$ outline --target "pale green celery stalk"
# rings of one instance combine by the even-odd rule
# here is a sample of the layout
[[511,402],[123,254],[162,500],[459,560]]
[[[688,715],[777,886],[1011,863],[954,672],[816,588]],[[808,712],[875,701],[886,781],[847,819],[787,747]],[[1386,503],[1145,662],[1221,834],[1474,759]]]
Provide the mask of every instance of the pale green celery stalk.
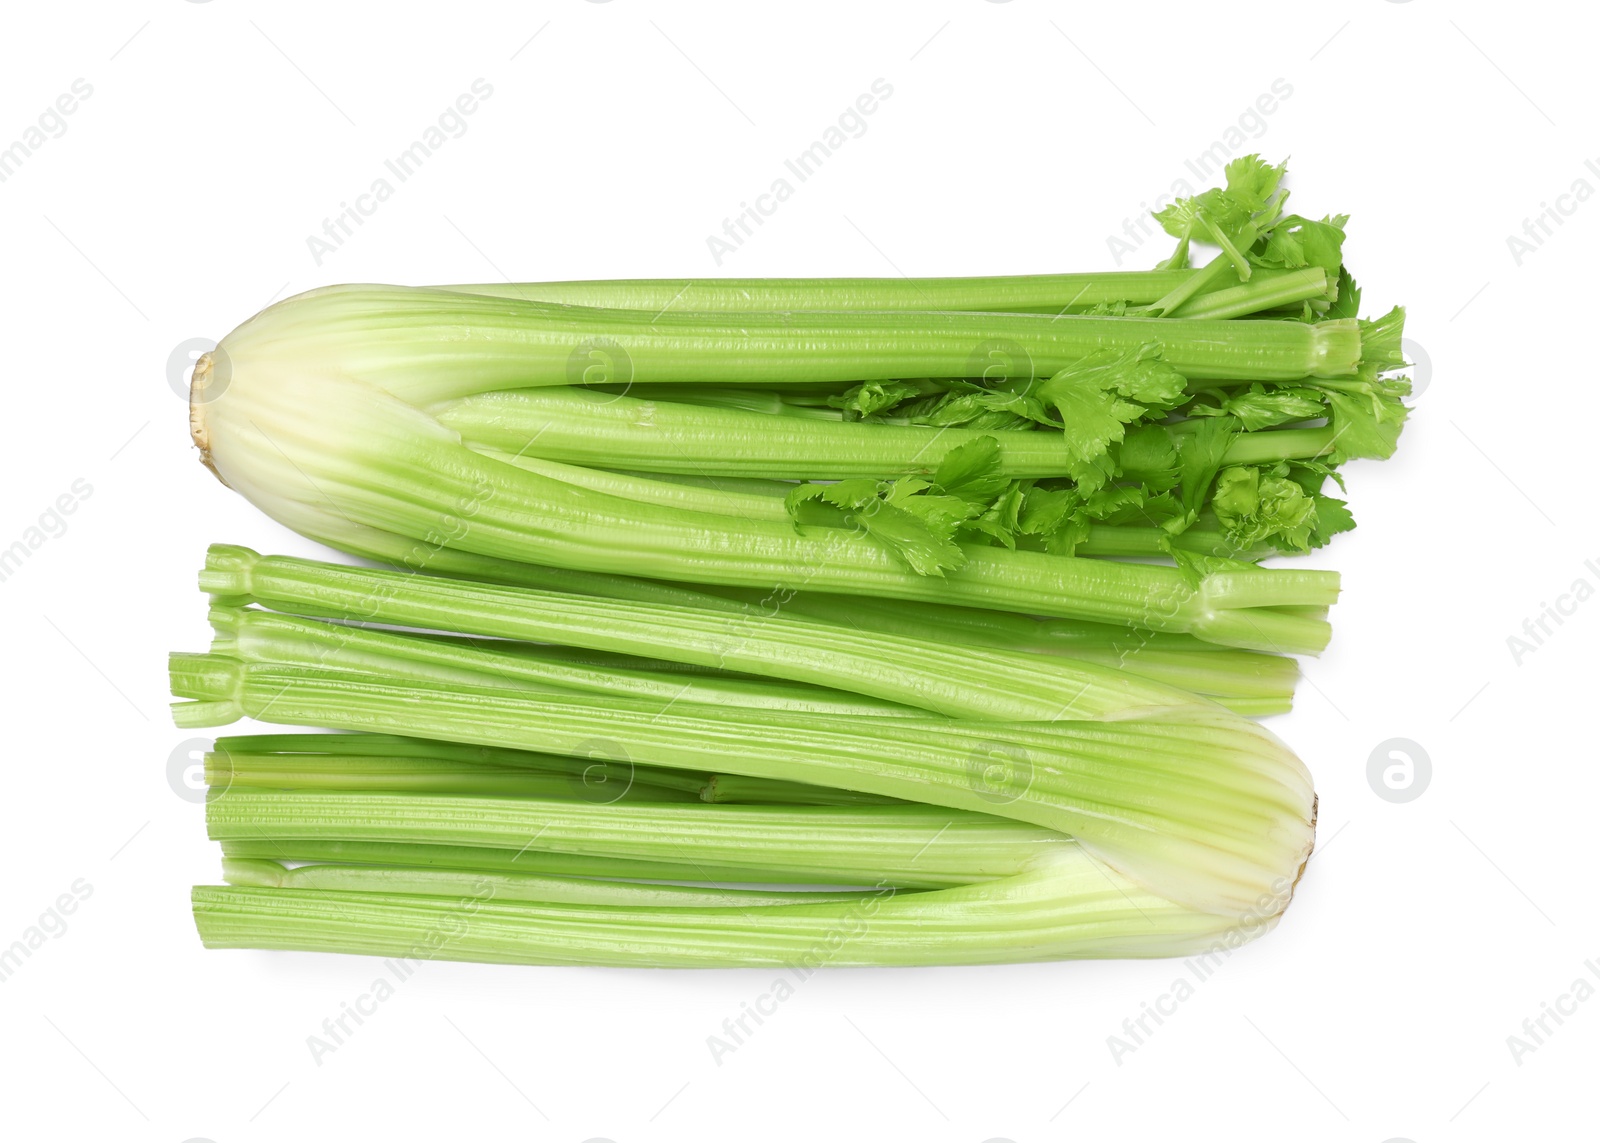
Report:
[[656,773],[674,773],[651,767],[635,767],[622,760],[598,758],[585,763],[580,771],[570,773],[486,765],[441,759],[328,754],[250,754],[207,752],[205,775],[214,797],[236,787],[277,789],[406,792],[460,795],[569,799],[608,804],[622,800],[656,802],[701,802],[793,805],[852,805],[893,803],[895,799],[778,780],[710,775],[692,791],[651,779]]
[[[557,642],[625,653],[639,653],[834,689],[798,700],[792,686],[778,686],[773,701],[762,701],[762,683],[745,684],[737,706],[897,716],[907,714],[898,704],[953,717],[1013,720],[1116,717],[1206,703],[1197,696],[1103,666],[1070,659],[1042,659],[996,649],[957,647],[880,632],[864,633],[788,614],[728,615],[718,611],[554,593],[261,555],[248,549],[213,544],[200,577],[201,589],[226,597],[246,598],[280,610],[306,610],[335,617],[509,639]],[[514,657],[471,646],[417,641],[410,636],[225,609],[219,630],[238,629],[238,638],[224,634],[214,649],[252,661],[358,671],[449,685],[483,686],[526,685]],[[713,686],[733,690],[734,680],[711,683],[689,678],[676,694],[651,695],[656,710],[705,701]],[[841,690],[882,700],[884,705],[851,704]],[[621,689],[590,685],[587,690],[621,694]]]
[[[1129,629],[1101,623],[1060,618],[1041,618],[1030,615],[918,601],[898,601],[888,607],[874,600],[816,592],[800,592],[777,598],[770,606],[780,606],[787,612],[862,630],[883,630],[918,637],[1033,652],[1067,654],[1081,648],[1126,650],[1130,653],[1146,648],[1215,653],[1226,656],[1254,654],[1221,650],[1188,634]],[[753,592],[732,589],[707,588],[705,594],[752,601],[745,606],[759,606]]]
[[[1197,271],[1193,277],[1167,293],[1149,306],[1140,310],[1141,314],[1152,315],[1173,314],[1206,290],[1215,290],[1237,273],[1234,260],[1228,251],[1222,251]],[[1257,236],[1253,227],[1247,227],[1246,234],[1250,238],[1239,250],[1249,250]],[[1246,266],[1246,272],[1237,276],[1246,279],[1254,274]]]
[[[1082,652],[1115,648],[1122,658],[1114,664],[1131,673],[1213,696],[1291,699],[1299,666],[1287,656],[1224,649],[1187,634],[1137,629],[1079,619],[1045,618],[1005,611],[924,601],[878,599],[784,589],[764,591],[704,584],[690,586],[617,574],[587,572],[502,560],[413,543],[395,534],[361,528],[362,540],[354,547],[364,555],[415,571],[454,576],[488,583],[717,610],[740,615],[765,615],[781,609],[861,631],[879,630],[935,641],[955,642],[1026,652],[1105,660]],[[1208,669],[1204,687],[1196,686],[1193,674],[1171,679],[1161,663],[1144,666],[1146,651],[1203,652]]]
[[[434,774],[449,787],[436,792],[473,793],[475,784],[496,782],[496,776],[532,772],[562,781],[577,796],[592,802],[611,802],[636,787],[642,796],[686,795],[689,800],[732,800],[712,796],[712,784],[719,775],[632,763],[607,738],[586,742],[581,757],[562,757],[544,753],[381,734],[296,733],[220,736],[205,757],[208,784],[223,788],[238,780],[250,785],[266,784],[240,775],[328,775],[323,786],[334,786],[344,775],[392,772],[397,783],[403,775]],[[745,778],[740,782],[754,801],[800,805],[882,804],[896,799],[787,781]],[[453,773],[468,776],[464,781],[446,777]],[[470,778],[487,770],[488,777]]]
[[1280,272],[1264,278],[1258,270],[1249,281],[1234,286],[1212,290],[1195,297],[1168,312],[1169,317],[1196,320],[1209,320],[1239,318],[1284,305],[1290,305],[1323,297],[1328,287],[1327,275],[1319,266]]
[[1278,554],[1278,550],[1266,547],[1239,549],[1230,543],[1222,532],[1214,528],[1192,527],[1174,535],[1157,526],[1129,524],[1091,525],[1087,538],[1075,548],[1075,555],[1091,557],[1137,557],[1168,558],[1174,549],[1206,555],[1212,555],[1243,560],[1259,559]]
[[225,384],[231,389],[294,371],[374,385],[417,408],[454,397],[500,389],[584,383],[690,383],[762,388],[786,383],[975,376],[996,346],[1033,376],[1047,376],[1101,349],[1129,353],[1155,344],[1164,361],[1186,377],[1276,380],[1353,375],[1362,358],[1362,330],[1352,318],[1320,323],[1201,321],[1109,316],[925,311],[651,312],[572,306],[412,287],[343,284],[313,290],[274,304],[231,332],[195,369],[202,390]]
[[910,603],[887,607],[848,597],[802,593],[773,604],[787,613],[803,615],[858,631],[903,635],[931,642],[995,648],[1031,656],[1056,656],[1102,664],[1136,676],[1208,697],[1238,713],[1255,717],[1291,710],[1299,669],[1297,662],[1289,656],[1220,648],[1185,635],[1111,628],[1103,625],[1062,620],[1041,620],[1006,613]]
[[1155,647],[1119,648],[1079,647],[1070,652],[1075,658],[1095,662],[1208,696],[1238,714],[1257,717],[1286,712],[1292,708],[1294,691],[1299,675],[1298,663],[1291,658],[1244,651],[1170,651]]
[[[221,842],[224,857],[292,862],[327,863],[508,873],[534,873],[571,877],[692,882],[748,882],[753,870],[744,866],[721,866],[694,860],[693,853],[678,853],[676,861],[632,859],[609,855],[569,853],[540,850],[367,841],[293,840],[255,837]],[[829,878],[773,866],[760,868],[761,883],[803,886],[817,884],[850,885],[859,884],[849,879]],[[887,883],[904,888],[943,888],[970,882],[970,876],[951,880],[920,869],[916,875]]]
[[1223,247],[1222,251],[1190,278],[1175,287],[1149,307],[1147,312],[1171,315],[1199,294],[1235,277],[1246,282],[1259,273],[1244,257],[1263,232],[1275,223],[1283,200],[1281,196],[1273,201],[1263,213],[1261,222],[1249,222],[1240,227],[1238,239],[1231,241],[1214,226],[1207,223],[1208,234],[1197,235],[1201,240],[1213,242]]
[[[435,289],[531,301],[604,308],[640,310],[652,314],[673,311],[934,310],[1055,313],[1104,304],[1148,304],[1200,274],[1200,270],[1164,270],[973,277],[897,278],[810,278],[650,279],[444,285]],[[1256,271],[1260,277],[1286,276],[1270,271]]]
[[[219,736],[206,760],[208,768],[215,766],[220,773],[229,767],[228,759],[265,758],[272,756],[322,758],[331,766],[362,758],[402,763],[410,761],[539,771],[578,779],[597,762],[588,750],[583,757],[556,757],[547,753],[462,742],[448,742],[394,734],[297,732]],[[652,785],[697,795],[712,775],[677,769],[642,767],[633,767],[636,778]]]
[[[1216,608],[1202,579],[1196,587],[1178,569],[982,547],[967,548],[965,566],[943,576],[919,576],[872,538],[837,528],[796,529],[786,523],[637,503],[539,476],[476,454],[437,421],[356,379],[316,373],[309,363],[281,361],[250,370],[232,356],[227,390],[211,401],[215,362],[197,364],[192,410],[196,437],[221,477],[283,523],[332,546],[415,568],[453,571],[444,549],[592,572],[647,573],[651,578],[917,599],[1190,632],[1219,644],[1308,653],[1323,649],[1331,633],[1326,623],[1279,615],[1244,624]],[[1300,598],[1270,601],[1330,604],[1338,594],[1336,573],[1263,569],[1259,582],[1282,581]]]
[[[433,408],[440,422],[476,448],[602,469],[622,464],[633,470],[697,475],[821,480],[933,472],[948,452],[985,436],[998,442],[1000,470],[1011,479],[1068,475],[1073,465],[1065,439],[1059,432],[995,431],[784,417],[762,412],[651,399],[650,394],[621,396],[568,387],[481,393]],[[711,509],[745,515],[751,506]]]
[[[739,478],[703,478],[692,483],[670,478],[679,474],[636,475],[565,463],[523,453],[507,452],[492,446],[473,443],[473,448],[494,459],[546,477],[640,503],[668,505],[700,512],[721,513],[752,519],[787,521],[790,517],[781,493],[757,492],[738,487],[752,482]],[[794,485],[773,481],[769,485],[786,490]]]
[[583,666],[545,656],[539,646],[500,638],[466,639],[387,631],[231,606],[214,605],[208,614],[215,633],[212,651],[252,662],[269,662],[472,686],[524,688],[553,696],[580,691],[648,699],[661,709],[673,704],[760,706],[780,709],[890,717],[926,717],[926,711],[828,688],[772,679],[747,679]]
[[538,644],[538,655],[551,660],[598,670],[620,669],[647,672],[678,672],[684,675],[708,679],[739,679],[748,681],[752,676],[689,664],[675,663],[660,659],[550,644]]
[[700,794],[652,785],[644,775],[627,773],[621,765],[606,783],[593,778],[587,783],[582,774],[568,774],[422,758],[389,758],[361,755],[267,755],[207,752],[205,774],[213,799],[238,788],[404,792],[556,799],[700,802]]
[[[775,389],[757,390],[739,389],[726,386],[697,386],[661,385],[649,387],[649,395],[655,400],[745,411],[767,415],[836,422],[844,421],[843,411],[824,404],[800,404],[790,399],[794,394]],[[583,391],[619,396],[626,395],[626,387],[609,386],[602,388],[587,388]],[[837,393],[842,386],[830,385],[826,388],[818,388],[813,397],[823,397]]]
[[[950,451],[985,436],[997,441],[1002,472],[1013,479],[1066,476],[1072,464],[1060,433],[1035,430],[982,430],[825,419],[795,419],[753,411],[599,393],[577,388],[508,391],[467,397],[436,408],[439,419],[477,452],[536,474],[634,500],[755,519],[780,519],[772,494],[709,486],[716,479],[821,480],[931,473]],[[1320,428],[1239,433],[1229,444],[1223,463],[1238,464],[1323,455],[1333,447],[1332,431]],[[621,457],[628,468],[654,476],[660,488],[631,483],[619,474],[593,471],[617,467]],[[699,487],[666,483],[661,476],[692,476],[710,480]],[[1182,435],[1190,422],[1174,422],[1168,432]]]
[[[1277,429],[1262,429],[1234,434],[1222,459],[1224,464],[1269,464],[1285,460],[1312,459],[1332,452],[1338,433],[1328,425]],[[1169,423],[1163,426],[1176,443],[1184,436],[1198,430],[1205,418],[1192,418]]]
[[[1275,696],[1258,698],[1244,697],[1228,697],[1216,696],[1215,701],[1234,714],[1250,718],[1263,718],[1292,711],[1293,706],[1292,697],[1281,697]],[[1171,677],[1176,678],[1180,677],[1179,672],[1173,672]]]
[[1248,910],[1231,917],[1190,910],[1142,889],[1071,845],[1035,869],[1004,880],[928,893],[896,893],[886,890],[846,903],[764,907],[748,920],[723,909],[664,909],[511,903],[470,894],[455,900],[380,894],[196,886],[192,900],[197,927],[207,947],[290,949],[507,963],[683,967],[765,966],[788,970],[798,982],[821,966],[970,964],[1094,957],[1177,956],[1233,947],[1274,927],[1275,913]]
[[1125,626],[1072,618],[1050,617],[919,600],[890,601],[813,591],[767,591],[712,584],[685,585],[612,574],[580,572],[455,553],[449,554],[448,567],[428,567],[428,572],[500,585],[719,610],[729,614],[766,615],[781,609],[858,630],[881,630],[922,638],[954,641],[1013,650],[1067,655],[1084,648],[1118,648],[1132,659],[1146,649],[1205,653],[1208,663],[1247,662],[1253,665],[1263,662],[1275,663],[1291,682],[1298,675],[1294,660],[1256,652],[1225,650],[1187,633],[1130,629]]
[[[758,480],[737,478],[698,478],[683,474],[628,474],[499,451],[489,446],[474,446],[489,456],[539,474],[642,503],[668,504],[700,511],[724,512],[752,519],[786,520],[791,518],[783,497],[795,485],[780,481],[758,481],[766,487],[759,491],[747,489]],[[1193,527],[1175,536],[1161,528],[1132,525],[1091,525],[1087,540],[1079,545],[1075,554],[1089,556],[1167,556],[1173,546],[1189,551],[1240,558],[1277,554],[1273,548],[1241,554],[1217,530]],[[723,479],[746,486],[740,489],[718,486]]]
[[624,466],[617,466],[610,470],[611,474],[660,482],[746,493],[781,500],[792,490],[796,482],[754,478],[743,478],[681,473],[646,473],[628,469]]
[[733,888],[710,888],[591,879],[532,873],[497,873],[407,868],[365,868],[358,866],[317,864],[288,869],[276,861],[224,858],[223,877],[229,885],[302,890],[325,890],[438,897],[484,896],[503,902],[553,903],[661,908],[705,907],[742,909],[761,906],[850,902],[861,899],[862,892],[765,891]]
[[777,805],[825,805],[896,804],[903,800],[876,795],[767,778],[758,778],[724,773],[712,775],[700,791],[700,798],[703,802],[718,804]]
[[247,716],[264,721],[377,731],[569,755],[602,737],[635,762],[807,782],[999,816],[1069,834],[1116,869],[1163,897],[1220,913],[1249,908],[1266,892],[1286,894],[1311,851],[1315,801],[1309,777],[1297,758],[1261,727],[1212,706],[1148,721],[1031,723],[925,722],[739,708],[721,709],[712,717],[672,710],[651,714],[635,709],[636,701],[581,694],[559,703],[511,691],[413,686],[312,670],[247,664],[216,655],[173,655],[170,668],[173,694],[196,702],[174,704],[174,718],[183,728],[216,725]]
[[743,881],[760,882],[769,868],[828,882],[863,884],[926,877],[942,882],[971,882],[1009,875],[1072,841],[1050,830],[998,817],[913,804],[845,807],[800,807],[769,805],[611,803],[399,793],[331,791],[278,791],[238,788],[206,803],[207,829],[212,840],[231,841],[255,837],[284,842],[334,840],[541,850],[696,865],[744,871]]
[[[699,589],[625,576],[570,571],[445,551],[452,572],[481,582],[601,596],[605,598],[723,610],[727,614],[760,617],[780,611],[810,617],[861,632],[878,631],[936,642],[966,644],[1019,652],[1079,658],[1116,667],[1132,674],[1213,697],[1231,706],[1243,700],[1242,714],[1276,713],[1289,708],[1300,670],[1288,656],[1222,648],[1186,634],[1131,629],[1081,620],[1038,617],[1002,611],[914,601],[888,601],[810,592],[763,592],[701,585]],[[1200,656],[1187,668],[1167,654]]]

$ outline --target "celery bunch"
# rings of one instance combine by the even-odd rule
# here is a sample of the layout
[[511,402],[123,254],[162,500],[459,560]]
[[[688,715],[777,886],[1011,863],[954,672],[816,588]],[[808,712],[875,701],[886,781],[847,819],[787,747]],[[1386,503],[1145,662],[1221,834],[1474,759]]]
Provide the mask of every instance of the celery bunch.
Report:
[[[1367,321],[1344,257],[1346,217],[1287,214],[1283,169],[1249,156],[1228,165],[1225,183],[1157,215],[1178,246],[1155,271],[986,278],[567,282],[439,287],[331,286],[279,302],[230,333],[194,370],[190,429],[204,461],[223,481],[302,534],[390,569],[342,566],[214,545],[200,577],[215,635],[210,651],[171,657],[175,719],[188,728],[252,719],[340,732],[227,737],[208,756],[208,830],[223,846],[225,886],[195,889],[195,916],[206,944],[596,965],[913,964],[1179,954],[1251,938],[1277,924],[1313,847],[1317,798],[1298,758],[1249,718],[1289,709],[1300,655],[1326,646],[1337,574],[1260,560],[1317,549],[1355,525],[1345,502],[1326,491],[1348,461],[1391,455],[1407,413],[1400,309]],[[1196,243],[1219,252],[1194,269]]]

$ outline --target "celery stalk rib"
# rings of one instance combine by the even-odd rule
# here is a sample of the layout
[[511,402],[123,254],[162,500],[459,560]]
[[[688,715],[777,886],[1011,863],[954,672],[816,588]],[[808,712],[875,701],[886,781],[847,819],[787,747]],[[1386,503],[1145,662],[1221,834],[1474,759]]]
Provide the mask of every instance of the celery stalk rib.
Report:
[[[1194,269],[970,277],[890,278],[639,279],[450,285],[433,288],[519,300],[659,313],[670,309],[693,312],[824,310],[943,310],[1054,314],[1120,302],[1136,305],[1152,303],[1202,272]],[[1288,278],[1293,272],[1258,274],[1268,280]]]
[[298,668],[261,667],[214,655],[172,657],[173,693],[196,702],[173,707],[180,726],[214,725],[244,716],[279,722],[412,735],[571,755],[600,739],[618,746],[623,757],[644,763],[802,781],[1006,817],[1072,835],[1122,872],[1176,900],[1222,911],[1246,907],[1269,890],[1284,895],[1310,851],[1314,799],[1305,769],[1281,744],[1252,724],[1222,712],[1144,721],[1031,723],[943,723],[927,728],[912,720],[874,719],[753,709],[721,711],[717,717],[634,709],[634,701],[582,695],[557,703],[509,691],[422,688]]
[[[826,686],[952,716],[1016,720],[1107,717],[1192,704],[1199,700],[1184,692],[1081,660],[1035,658],[995,649],[961,648],[879,632],[864,633],[785,614],[738,616],[660,604],[633,603],[346,567],[284,557],[262,557],[248,549],[213,546],[201,585],[220,595],[249,597],[272,606],[413,627],[448,628],[471,635],[558,642],[627,653],[649,653],[690,663]],[[458,648],[402,635],[231,610],[222,612],[233,631],[216,650],[251,649],[249,660],[399,673],[394,666],[372,667],[370,661],[416,665],[414,676],[481,686],[506,685],[495,673],[518,679],[516,657],[477,647]],[[807,704],[798,699],[760,703],[765,706],[825,710],[824,694]],[[669,702],[704,702],[707,697],[686,684]],[[250,634],[258,628],[282,634],[275,649]],[[450,662],[449,672],[422,667],[423,658]],[[832,708],[851,713],[836,689]],[[855,713],[904,713],[867,707]]]
[[433,897],[457,897],[485,893],[497,901],[665,908],[725,908],[743,910],[760,906],[853,902],[861,899],[863,891],[845,892],[770,891],[606,880],[535,873],[499,873],[395,867],[381,868],[316,863],[290,869],[272,860],[224,858],[223,877],[229,885],[300,890],[320,890]]
[[716,869],[743,869],[747,881],[761,881],[765,868],[824,881],[861,884],[923,879],[958,884],[1009,875],[1070,841],[1049,829],[988,815],[921,805],[834,807],[604,803],[546,799],[339,791],[277,791],[236,788],[207,802],[207,828],[212,840],[233,841],[262,837],[283,843],[330,841],[444,845],[530,850],[677,863],[692,871],[699,862]]
[[1058,858],[1030,872],[984,885],[910,894],[881,891],[852,902],[759,907],[750,918],[728,908],[673,909],[504,902],[495,900],[489,887],[454,900],[396,895],[241,887],[197,887],[192,894],[196,922],[207,947],[290,948],[424,959],[466,959],[501,963],[687,967],[764,966],[789,969],[801,979],[819,966],[972,964],[1088,957],[1174,956],[1230,946],[1272,928],[1275,917],[1226,918],[1178,906],[1125,880],[1070,846]]

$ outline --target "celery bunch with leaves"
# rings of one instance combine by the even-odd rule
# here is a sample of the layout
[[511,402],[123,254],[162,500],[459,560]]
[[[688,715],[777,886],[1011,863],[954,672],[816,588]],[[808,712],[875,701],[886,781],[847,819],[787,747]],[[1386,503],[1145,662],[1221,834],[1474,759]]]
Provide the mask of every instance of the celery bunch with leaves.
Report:
[[1318,803],[1296,755],[1251,719],[1290,708],[1300,656],[1327,645],[1338,574],[1274,560],[1318,550],[1355,525],[1344,491],[1352,462],[1392,456],[1408,413],[1401,308],[1367,317],[1346,258],[1348,217],[1289,213],[1286,170],[1249,155],[1227,165],[1225,182],[1157,213],[1176,248],[1154,270],[971,278],[646,280],[322,288],[275,304],[237,328],[195,366],[190,431],[208,468],[268,514],[311,539],[385,567],[354,567],[213,545],[200,576],[214,634],[210,650],[170,657],[175,721],[190,728],[254,720],[322,731],[220,738],[206,759],[208,831],[222,847],[224,885],[195,888],[194,915],[206,944],[552,964],[695,966],[807,964],[899,965],[1185,954],[1251,939],[1277,924],[1310,858]]

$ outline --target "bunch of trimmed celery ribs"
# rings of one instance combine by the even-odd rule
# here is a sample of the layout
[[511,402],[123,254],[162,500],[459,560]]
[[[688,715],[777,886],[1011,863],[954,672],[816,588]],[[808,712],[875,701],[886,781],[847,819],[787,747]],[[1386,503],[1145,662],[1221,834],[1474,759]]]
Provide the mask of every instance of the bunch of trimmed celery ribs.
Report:
[[[219,738],[207,759],[209,835],[223,845],[225,886],[196,887],[193,910],[206,945],[545,964],[698,966],[901,965],[1176,955],[1246,941],[1277,924],[1312,850],[1317,803],[1309,773],[1283,743],[1250,719],[1290,709],[1299,655],[1323,649],[1338,575],[1260,561],[1311,551],[1354,524],[1336,489],[1346,460],[1390,455],[1405,417],[1400,310],[1368,322],[1342,256],[1345,218],[1287,214],[1282,170],[1251,156],[1229,165],[1226,183],[1159,213],[1177,248],[1155,271],[988,278],[624,281],[428,288],[341,285],[298,295],[250,318],[195,367],[192,436],[216,475],[281,523],[364,562],[357,567],[213,546],[200,577],[216,636],[210,652],[171,657],[179,726],[219,726],[243,718],[322,730]],[[1195,243],[1220,252],[1191,266]]]

